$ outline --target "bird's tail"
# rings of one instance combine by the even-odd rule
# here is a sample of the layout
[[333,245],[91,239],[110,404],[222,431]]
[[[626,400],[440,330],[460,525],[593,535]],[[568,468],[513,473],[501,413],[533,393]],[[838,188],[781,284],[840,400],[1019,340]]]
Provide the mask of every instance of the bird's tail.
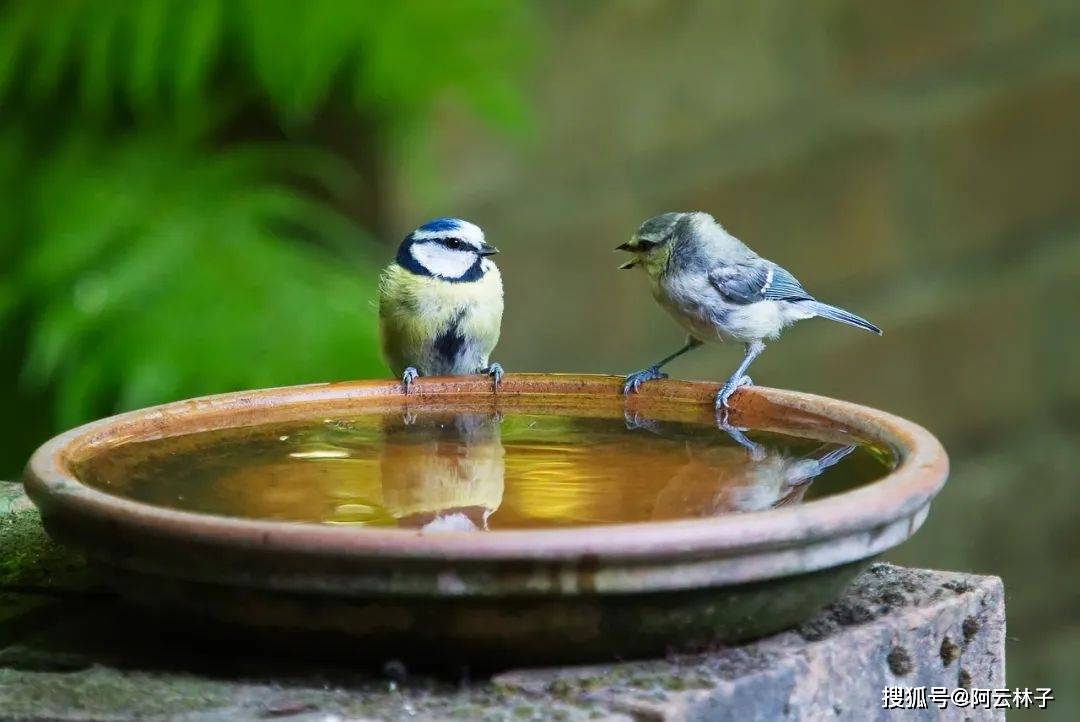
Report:
[[823,471],[833,466],[850,454],[857,448],[855,445],[844,445],[822,454],[817,457],[817,463],[819,468]]
[[811,480],[838,463],[856,449],[856,445],[844,445],[828,451],[823,451],[824,447],[820,448],[807,457],[794,462],[786,471],[786,479],[789,485],[802,484]]
[[883,332],[880,328],[866,320],[852,313],[840,308],[814,300],[806,302],[807,307],[817,316],[864,329],[880,336]]

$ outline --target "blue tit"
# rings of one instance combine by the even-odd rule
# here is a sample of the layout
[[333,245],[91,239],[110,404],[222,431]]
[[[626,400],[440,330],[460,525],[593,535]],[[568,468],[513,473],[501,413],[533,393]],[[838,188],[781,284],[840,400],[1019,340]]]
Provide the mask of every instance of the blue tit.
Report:
[[396,258],[381,274],[379,286],[379,310],[382,350],[385,358],[396,374],[400,374],[406,394],[419,375],[460,375],[481,373],[491,375],[496,390],[503,375],[502,367],[488,358],[498,342],[503,311],[503,287],[499,270],[488,257],[499,252],[486,242],[482,230],[474,224],[454,218],[440,218],[424,224],[405,237],[399,247]]
[[634,255],[621,269],[641,268],[647,274],[654,298],[689,332],[686,344],[679,350],[650,367],[627,376],[623,393],[632,393],[649,380],[667,377],[660,369],[663,365],[706,342],[734,341],[745,345],[743,361],[716,395],[716,407],[726,409],[733,393],[741,386],[753,384],[746,370],[765,348],[765,340],[775,340],[786,327],[806,318],[820,317],[847,324],[881,335],[879,327],[846,310],[820,302],[810,295],[793,275],[779,265],[761,257],[728,232],[711,215],[701,212],[666,213],[646,220],[629,241],[616,248]]

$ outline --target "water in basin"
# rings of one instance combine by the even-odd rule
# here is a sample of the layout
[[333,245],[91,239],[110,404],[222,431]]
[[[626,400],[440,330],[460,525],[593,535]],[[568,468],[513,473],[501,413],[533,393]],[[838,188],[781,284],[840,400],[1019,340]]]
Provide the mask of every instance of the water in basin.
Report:
[[789,434],[738,429],[703,423],[663,422],[541,414],[441,413],[403,414],[397,412],[240,428],[122,443],[77,464],[76,473],[83,481],[103,491],[150,504],[203,513],[283,521],[417,529],[425,532],[559,527],[692,518],[760,511],[846,491],[884,476],[896,463],[890,450],[876,445],[826,443]]

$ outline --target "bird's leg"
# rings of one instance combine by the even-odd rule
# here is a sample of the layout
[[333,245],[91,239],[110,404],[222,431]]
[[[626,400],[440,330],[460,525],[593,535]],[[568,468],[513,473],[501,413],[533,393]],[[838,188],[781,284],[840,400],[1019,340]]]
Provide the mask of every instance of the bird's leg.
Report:
[[402,375],[402,383],[404,387],[404,394],[409,394],[412,384],[420,375],[418,371],[415,367],[409,366],[404,371]]
[[492,376],[494,389],[496,392],[505,374],[503,367],[498,363],[491,363],[488,367],[480,369],[480,373]]
[[675,352],[648,368],[629,374],[626,378],[623,388],[624,394],[634,393],[647,381],[667,378],[667,374],[660,371],[661,367],[678,357],[700,346],[702,342],[690,335],[685,345]]
[[725,413],[718,420],[718,427],[726,433],[737,443],[745,449],[753,460],[760,461],[764,459],[767,453],[765,447],[749,439],[745,434],[746,429],[734,426],[730,424]]
[[743,361],[717,394],[715,405],[717,409],[727,409],[729,398],[738,388],[754,384],[752,380],[746,373],[753,361],[761,354],[765,347],[763,341],[754,341],[747,344]]

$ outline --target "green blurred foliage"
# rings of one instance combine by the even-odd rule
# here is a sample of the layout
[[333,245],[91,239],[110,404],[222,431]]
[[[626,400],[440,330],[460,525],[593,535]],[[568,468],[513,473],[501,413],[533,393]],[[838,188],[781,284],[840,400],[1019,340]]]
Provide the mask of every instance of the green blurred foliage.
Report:
[[0,402],[7,407],[0,475],[12,475],[41,436],[106,413],[194,395],[241,388],[381,374],[372,304],[378,267],[386,253],[364,228],[378,208],[358,212],[354,198],[371,194],[386,166],[374,162],[419,139],[436,102],[450,94],[502,129],[521,128],[527,115],[518,84],[526,56],[527,7],[493,0],[378,2],[243,0],[26,0],[0,4],[0,182],[6,209],[0,216]]

